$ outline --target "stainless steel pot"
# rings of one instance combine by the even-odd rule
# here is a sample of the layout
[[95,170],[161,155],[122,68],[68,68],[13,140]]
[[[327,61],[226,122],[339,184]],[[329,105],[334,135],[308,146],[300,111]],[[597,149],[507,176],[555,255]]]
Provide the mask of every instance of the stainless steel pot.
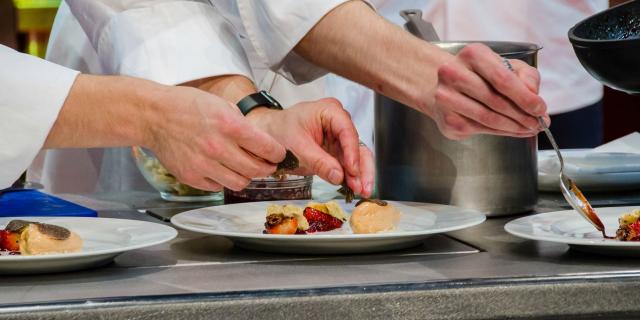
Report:
[[[376,147],[377,187],[380,198],[386,199],[450,204],[480,210],[491,216],[514,214],[532,210],[537,201],[537,138],[515,138],[486,135],[479,135],[460,141],[449,140],[440,133],[435,122],[425,115],[382,95],[375,95],[375,143]],[[530,43],[498,42],[482,42],[503,57],[522,60],[535,67],[538,46]],[[421,19],[421,14],[417,9],[402,13],[407,21],[406,28],[415,35],[429,38],[436,34],[431,25]],[[433,42],[438,46],[454,55],[470,42]]]

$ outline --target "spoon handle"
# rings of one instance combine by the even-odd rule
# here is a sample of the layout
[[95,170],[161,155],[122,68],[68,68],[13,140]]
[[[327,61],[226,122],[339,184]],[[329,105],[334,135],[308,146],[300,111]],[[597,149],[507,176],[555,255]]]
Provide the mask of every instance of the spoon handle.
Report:
[[559,150],[559,148],[552,134],[544,121],[542,117],[538,117],[538,121],[541,126],[554,149],[559,159],[560,163],[560,170],[562,173],[564,167],[563,158]]
[[[562,175],[564,165],[562,156],[559,150],[559,148],[552,134],[541,116],[540,115],[537,119],[540,125],[543,129],[545,133],[552,145],[559,159],[560,163],[560,172]],[[511,71],[514,71],[513,67],[507,58],[502,58],[502,61],[506,68],[507,68]]]

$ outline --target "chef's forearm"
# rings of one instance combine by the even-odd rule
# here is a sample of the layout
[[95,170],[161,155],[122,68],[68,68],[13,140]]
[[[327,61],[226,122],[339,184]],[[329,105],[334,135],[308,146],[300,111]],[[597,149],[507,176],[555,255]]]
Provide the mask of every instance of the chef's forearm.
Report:
[[326,15],[303,39],[293,50],[308,60],[330,71],[357,82],[415,108],[428,110],[424,104],[431,103],[437,79],[437,67],[452,58],[449,54],[413,36],[379,16],[362,1],[350,1],[336,8]]
[[198,88],[221,97],[230,102],[235,104],[248,95],[258,91],[254,83],[246,77],[241,75],[224,75],[220,76],[196,80],[181,85]]
[[70,148],[113,147],[119,146],[142,145],[148,140],[149,126],[161,116],[155,114],[160,112],[154,108],[159,104],[153,103],[157,99],[162,99],[163,92],[169,88],[149,81],[127,77],[105,76],[79,75],[76,79],[54,124],[45,141],[44,148]]

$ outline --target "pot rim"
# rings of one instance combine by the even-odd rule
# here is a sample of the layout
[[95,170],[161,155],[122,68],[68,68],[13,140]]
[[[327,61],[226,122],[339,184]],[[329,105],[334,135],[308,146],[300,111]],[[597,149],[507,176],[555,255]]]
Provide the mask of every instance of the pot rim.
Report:
[[520,47],[521,49],[508,52],[498,53],[503,56],[507,55],[533,54],[544,48],[538,44],[526,42],[502,41],[493,41],[471,40],[463,40],[461,41],[439,41],[429,42],[435,45],[467,45],[475,43],[479,43],[484,44],[490,46],[508,45],[516,47]]

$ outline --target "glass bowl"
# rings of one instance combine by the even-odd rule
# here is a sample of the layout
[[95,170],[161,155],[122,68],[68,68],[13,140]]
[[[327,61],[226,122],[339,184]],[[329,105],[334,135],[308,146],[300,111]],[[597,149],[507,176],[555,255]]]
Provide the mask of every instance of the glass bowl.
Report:
[[247,187],[240,191],[235,191],[224,188],[224,200],[225,204],[275,200],[298,200],[311,199],[312,195],[312,188],[313,176],[284,175],[282,178],[267,177],[265,178],[253,179]]
[[160,162],[153,153],[135,145],[132,149],[132,153],[138,168],[147,182],[153,186],[160,194],[161,198],[168,201],[185,202],[221,201],[224,198],[222,192],[216,192],[201,190],[179,182]]

